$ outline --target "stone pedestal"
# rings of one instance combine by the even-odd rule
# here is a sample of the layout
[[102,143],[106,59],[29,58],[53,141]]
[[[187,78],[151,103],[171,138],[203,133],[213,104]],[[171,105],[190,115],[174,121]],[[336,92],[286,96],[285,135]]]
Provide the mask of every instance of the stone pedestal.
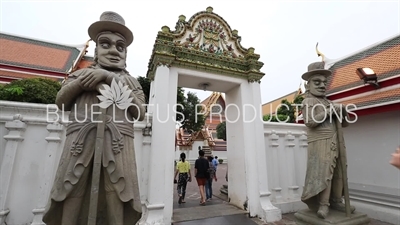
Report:
[[224,185],[220,188],[220,192],[223,194],[228,195],[228,185]]
[[294,215],[296,219],[296,224],[299,225],[368,225],[370,221],[366,214],[358,213],[359,212],[352,213],[350,217],[346,217],[345,213],[330,209],[328,217],[324,219],[318,218],[317,213],[308,209],[304,209],[306,210],[301,210],[294,214]]

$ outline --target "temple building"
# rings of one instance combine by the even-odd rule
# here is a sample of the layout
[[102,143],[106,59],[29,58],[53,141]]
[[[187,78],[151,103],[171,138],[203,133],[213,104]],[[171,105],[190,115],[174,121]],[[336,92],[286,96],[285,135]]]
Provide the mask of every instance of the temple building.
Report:
[[342,58],[333,60],[327,59],[322,55],[325,65],[325,69],[332,70],[332,76],[329,78],[327,86],[327,98],[335,102],[353,106],[352,111],[359,117],[375,114],[381,114],[395,111],[400,112],[400,34],[385,40],[374,44]]
[[328,98],[336,102],[347,104],[355,104],[357,115],[361,116],[392,111],[396,110],[400,110],[400,34],[370,46],[355,53],[337,60],[326,62],[326,67],[333,72],[328,84],[327,93]]
[[[181,128],[176,128],[176,142],[177,150],[177,158],[179,158],[178,153],[180,154],[180,151],[197,150],[200,146],[206,153],[206,155],[216,155],[220,157],[218,158],[226,159],[227,144],[225,140],[221,139],[218,139],[216,127],[221,123],[225,121],[225,100],[222,94],[218,92],[213,92],[211,95],[201,102],[201,104],[203,107],[201,112],[205,118],[205,124],[202,130],[193,134],[192,135],[185,131]],[[193,152],[187,152],[189,159],[197,157],[197,151]]]
[[290,102],[293,102],[296,97],[303,94],[303,93],[300,87],[299,89],[295,91],[283,96],[269,102],[263,104],[262,107],[262,115],[275,115],[280,107],[282,100],[286,100],[285,99]]
[[6,84],[14,80],[28,78],[41,77],[61,81],[65,79],[68,74],[80,68],[86,67],[92,63],[93,59],[94,58],[86,56],[89,41],[81,45],[73,46],[46,41],[0,32],[0,45],[2,50],[0,52],[0,83]]
[[216,129],[219,124],[225,121],[225,106],[226,108],[225,100],[221,92],[213,92],[210,96],[201,102],[203,108],[202,112],[206,118],[205,122],[205,126],[209,131],[213,138],[215,144],[212,151],[226,151],[227,149],[226,144],[226,140],[218,139],[217,135],[217,131]]

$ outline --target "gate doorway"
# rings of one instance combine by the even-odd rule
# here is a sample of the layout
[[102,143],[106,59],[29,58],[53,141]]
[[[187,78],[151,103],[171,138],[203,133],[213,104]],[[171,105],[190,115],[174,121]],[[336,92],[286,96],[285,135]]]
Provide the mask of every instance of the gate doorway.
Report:
[[151,118],[152,128],[151,145],[149,155],[148,167],[148,176],[144,182],[145,192],[143,206],[143,215],[140,224],[171,224],[174,211],[173,207],[175,187],[172,181],[174,172],[175,130],[175,114],[174,107],[176,104],[177,86],[195,89],[202,89],[202,84],[208,84],[206,90],[225,93],[226,101],[225,113],[227,132],[227,151],[230,167],[228,171],[229,204],[247,212],[252,218],[257,216],[266,221],[275,221],[281,218],[280,210],[271,204],[269,197],[265,159],[265,148],[261,110],[261,104],[260,81],[264,74],[260,70],[264,63],[258,61],[260,56],[254,52],[254,48],[245,48],[240,45],[241,38],[236,30],[232,30],[226,21],[212,10],[210,6],[206,10],[195,14],[187,22],[185,16],[180,15],[174,31],[165,25],[158,33],[146,76],[152,80],[149,101],[148,113]]

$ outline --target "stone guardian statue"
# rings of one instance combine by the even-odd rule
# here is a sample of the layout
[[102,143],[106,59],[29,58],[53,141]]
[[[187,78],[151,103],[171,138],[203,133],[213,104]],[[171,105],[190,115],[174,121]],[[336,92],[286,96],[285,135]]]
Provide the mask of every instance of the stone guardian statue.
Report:
[[[317,62],[309,65],[308,71],[302,75],[302,79],[307,81],[306,88],[306,96],[302,103],[302,110],[303,119],[308,131],[308,154],[306,178],[301,200],[308,205],[309,209],[315,211],[320,218],[327,218],[330,208],[345,212],[345,205],[342,200],[344,195],[344,186],[343,173],[347,173],[347,170],[343,171],[341,163],[346,162],[345,148],[344,143],[343,136],[339,129],[348,126],[346,106],[334,103],[326,98],[325,94],[327,85],[327,78],[331,75],[331,71],[324,69],[324,62]],[[350,211],[354,212],[355,208],[351,207]]]
[[[141,217],[141,208],[134,145],[134,138],[133,121],[138,120],[143,120],[145,115],[145,97],[141,86],[137,80],[130,75],[126,69],[127,47],[133,42],[133,34],[125,25],[124,19],[117,13],[108,11],[101,14],[100,21],[93,23],[88,30],[89,36],[96,44],[94,63],[90,67],[78,70],[70,74],[57,95],[56,103],[60,110],[69,111],[69,123],[66,130],[66,140],[43,220],[48,225],[59,225],[88,224],[89,206],[91,202],[91,185],[96,182],[91,179],[98,176],[98,203],[95,207],[97,216],[94,220],[95,224],[135,224]],[[97,163],[95,157],[98,122],[97,117],[100,111],[105,111],[104,136],[100,139],[101,155]],[[96,163],[101,165],[98,174],[92,171]]]

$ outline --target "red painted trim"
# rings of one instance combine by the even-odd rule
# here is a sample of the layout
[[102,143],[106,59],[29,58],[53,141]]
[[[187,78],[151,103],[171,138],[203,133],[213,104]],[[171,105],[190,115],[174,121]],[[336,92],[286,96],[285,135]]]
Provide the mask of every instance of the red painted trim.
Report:
[[[399,111],[399,116],[400,114],[400,103],[396,103],[394,104],[393,104],[381,106],[370,108],[358,110],[353,111],[357,116],[358,117],[369,115],[382,113],[392,111]],[[352,114],[348,114],[350,115],[350,119],[354,119],[356,117]],[[305,121],[301,120],[296,123],[300,124],[304,124],[304,122]]]
[[[392,111],[399,111],[399,115],[400,113],[400,103],[397,103],[393,104],[376,107],[370,108],[353,111],[356,113],[358,117],[367,115],[376,114]],[[354,116],[350,115],[350,118],[354,118]]]
[[[365,84],[367,85],[358,88],[343,92],[336,94],[331,95],[327,97],[328,99],[333,100],[339,99],[355,95],[371,91],[376,90],[372,85],[368,84]],[[398,84],[400,84],[400,77],[397,77],[395,78],[379,82],[380,88],[382,88]]]
[[19,80],[21,78],[12,78],[4,77],[0,77],[0,81],[9,83],[15,80]]
[[4,65],[0,65],[1,70],[2,69],[13,70],[10,72],[17,72],[15,73],[21,72],[34,73],[46,75],[57,76],[61,78],[64,78],[66,75],[66,73],[46,71],[44,70],[36,69],[26,68],[14,66]]

